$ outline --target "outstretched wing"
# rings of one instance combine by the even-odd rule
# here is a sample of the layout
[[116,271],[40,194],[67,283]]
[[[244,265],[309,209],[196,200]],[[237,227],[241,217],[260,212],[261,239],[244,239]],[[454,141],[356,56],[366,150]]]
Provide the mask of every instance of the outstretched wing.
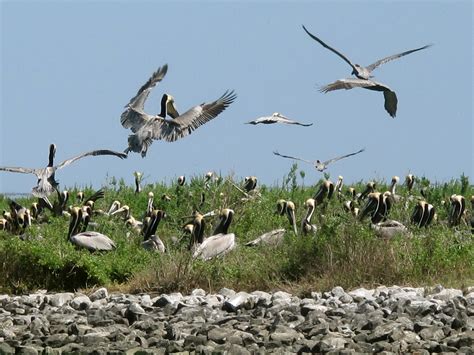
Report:
[[173,142],[190,134],[197,128],[215,118],[221,113],[236,99],[237,95],[232,91],[226,91],[220,98],[213,102],[207,104],[205,103],[194,107],[178,117],[172,120],[167,120],[157,116],[150,124],[149,130],[153,139],[165,140],[169,142]]
[[32,174],[37,174],[37,169],[26,168],[20,167],[0,167],[0,171],[4,171],[17,173]]
[[292,159],[301,161],[311,164],[313,164],[313,162],[299,158],[285,155],[283,155],[276,151],[274,151],[273,154],[284,158]]
[[333,158],[322,163],[325,165],[326,165],[344,158],[358,154],[366,150],[363,148],[356,152],[348,154]]
[[391,90],[389,87],[383,84],[376,82],[372,80],[368,80],[355,78],[348,78],[344,79],[340,79],[332,83],[326,85],[320,88],[319,91],[325,93],[336,90],[345,89],[347,90],[360,87],[361,88],[365,88],[370,90],[379,91]]
[[432,46],[432,44],[430,44],[422,47],[410,50],[400,53],[389,56],[379,60],[368,66],[367,65],[367,69],[371,72],[379,66],[393,60],[397,59],[401,57],[412,53],[418,51],[425,49]]
[[303,24],[303,28],[308,35],[319,43],[324,47],[328,49],[336,54],[351,66],[355,72],[359,72],[358,71],[354,64],[345,56],[341,53],[335,49],[331,47],[325,43],[320,39],[312,34],[306,29],[304,25]]
[[55,167],[56,171],[82,158],[89,156],[94,156],[109,155],[116,156],[122,159],[126,158],[127,154],[110,150],[96,150],[88,152],[79,155],[70,159],[64,161]]
[[152,75],[146,83],[139,89],[137,93],[129,102],[126,106],[126,110],[122,113],[121,118],[121,123],[124,128],[128,128],[133,127],[140,124],[143,120],[145,115],[144,110],[144,104],[154,86],[164,78],[167,72],[167,63],[163,67],[159,67]]
[[313,123],[307,124],[303,123],[290,119],[287,117],[281,114],[278,114],[277,116],[278,122],[287,124],[291,124],[303,126],[307,127],[313,125]]

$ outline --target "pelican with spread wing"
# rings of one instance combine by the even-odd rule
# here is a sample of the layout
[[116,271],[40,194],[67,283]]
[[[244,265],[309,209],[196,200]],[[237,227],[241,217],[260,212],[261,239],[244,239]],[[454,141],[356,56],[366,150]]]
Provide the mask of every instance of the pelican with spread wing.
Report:
[[49,162],[46,168],[34,168],[12,167],[0,167],[0,171],[29,174],[34,174],[38,178],[37,185],[32,190],[33,195],[40,198],[45,198],[55,191],[59,183],[55,179],[55,173],[56,171],[65,167],[78,160],[88,156],[113,155],[122,159],[127,157],[127,155],[123,153],[110,150],[95,150],[84,153],[62,162],[58,165],[54,165],[54,159],[56,151],[56,145],[51,143],[49,153]]
[[[154,140],[164,140],[169,142],[173,142],[190,134],[197,128],[215,118],[227,108],[237,97],[233,91],[227,91],[218,99],[210,103],[205,103],[193,107],[180,116],[174,104],[174,98],[168,94],[163,94],[161,102],[161,111],[159,115],[153,115],[147,114],[144,110],[144,104],[150,92],[155,85],[163,79],[167,71],[167,64],[162,67],[158,69],[146,83],[141,87],[136,95],[132,98],[121,116],[121,123],[124,128],[130,128],[134,134],[130,135],[128,139],[128,146],[125,150],[125,154],[131,151],[138,153],[145,157],[150,146]],[[173,119],[165,119],[168,115]]]
[[272,152],[276,155],[281,157],[286,158],[302,161],[313,165],[318,171],[322,172],[327,169],[327,166],[331,163],[335,162],[344,158],[358,154],[366,150],[363,148],[356,152],[340,156],[324,161],[317,160],[315,161],[311,161],[295,157],[284,155],[276,151]]
[[260,117],[252,121],[246,122],[246,124],[250,124],[254,125],[261,124],[273,124],[277,123],[286,124],[298,125],[307,127],[313,125],[313,123],[301,123],[297,121],[289,119],[289,118],[277,112],[275,112],[270,116],[266,116]]

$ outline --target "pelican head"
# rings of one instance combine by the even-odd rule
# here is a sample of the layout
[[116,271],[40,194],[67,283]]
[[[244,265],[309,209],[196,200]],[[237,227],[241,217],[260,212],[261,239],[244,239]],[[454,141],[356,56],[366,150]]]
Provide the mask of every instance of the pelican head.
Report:
[[393,185],[394,184],[398,184],[400,179],[398,176],[393,176],[391,181]]
[[177,180],[177,182],[179,186],[183,186],[185,183],[186,179],[184,175],[180,176],[179,176]]
[[277,206],[276,213],[280,215],[282,215],[284,214],[286,209],[287,201],[283,199],[279,199],[277,202]]

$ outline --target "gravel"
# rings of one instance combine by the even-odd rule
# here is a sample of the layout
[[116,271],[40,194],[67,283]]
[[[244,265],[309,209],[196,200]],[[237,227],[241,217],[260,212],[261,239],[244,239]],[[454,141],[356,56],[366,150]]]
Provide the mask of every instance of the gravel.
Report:
[[474,287],[469,287],[464,291],[437,286],[433,288],[381,287],[374,289],[361,288],[347,292],[340,286],[326,292],[312,292],[309,298],[300,298],[282,291],[271,293],[259,291],[245,292],[223,289],[216,294],[208,294],[202,289],[193,290],[188,296],[177,293],[159,295],[110,293],[103,287],[89,295],[69,293],[50,294],[40,291],[33,294],[18,296],[0,295],[0,354],[54,354],[79,353],[112,354],[219,353],[246,354],[257,353],[370,353],[381,352],[385,354],[413,352],[421,354],[452,352],[474,354]]

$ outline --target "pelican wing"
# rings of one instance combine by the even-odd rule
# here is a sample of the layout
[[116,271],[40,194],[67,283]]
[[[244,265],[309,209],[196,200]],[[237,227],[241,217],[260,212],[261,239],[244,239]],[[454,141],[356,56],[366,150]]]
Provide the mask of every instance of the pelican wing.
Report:
[[97,232],[91,231],[87,231],[71,236],[70,241],[75,245],[89,250],[90,251],[108,251],[112,250],[116,248],[115,242],[107,236],[103,234]]
[[325,165],[326,165],[344,158],[358,154],[366,150],[365,149],[364,147],[363,149],[361,149],[356,152],[351,153],[337,157],[331,159],[324,162],[322,163]]
[[221,256],[225,254],[234,249],[235,245],[235,233],[230,233],[228,234],[220,234],[214,235],[208,238],[201,244],[197,247],[193,254],[193,258],[199,258],[205,260],[209,260],[213,258]]
[[284,158],[292,159],[301,161],[311,164],[313,164],[313,162],[299,158],[285,155],[283,155],[276,151],[274,151],[273,154]]
[[159,67],[152,75],[146,83],[139,89],[137,93],[129,102],[126,106],[126,110],[122,113],[121,118],[121,123],[124,128],[128,128],[137,126],[140,126],[147,115],[144,112],[144,104],[154,86],[164,78],[167,72],[167,63],[163,67]]
[[359,72],[358,71],[354,64],[345,56],[341,53],[335,49],[331,47],[325,43],[317,37],[312,34],[306,29],[304,25],[302,26],[305,31],[311,38],[315,40],[319,43],[324,47],[328,49],[336,54],[351,66],[355,72]]
[[38,169],[25,168],[21,167],[0,167],[0,171],[4,171],[17,173],[32,174],[33,174],[37,175],[38,171]]
[[301,123],[297,121],[290,119],[287,117],[281,114],[279,114],[276,116],[277,120],[276,121],[280,123],[291,124],[293,124],[307,127],[313,125],[312,123],[309,124]]
[[396,115],[397,107],[398,100],[395,92],[394,92],[390,90],[387,90],[383,92],[385,101],[384,102],[384,107],[393,119]]
[[204,103],[194,107],[178,117],[172,120],[167,120],[160,117],[156,117],[151,124],[151,137],[154,139],[165,140],[169,142],[173,142],[190,134],[197,128],[215,118],[227,108],[236,98],[236,94],[232,91],[228,92],[227,91],[218,99],[208,104]]
[[116,156],[122,159],[126,158],[127,154],[110,150],[96,150],[84,153],[70,159],[64,161],[55,167],[56,170],[60,169],[82,158],[89,156],[111,155]]
[[430,45],[426,45],[422,47],[410,50],[400,53],[389,56],[379,60],[368,66],[367,65],[367,69],[371,72],[379,66],[393,60],[397,59],[401,57],[412,53],[418,51],[425,49],[432,46],[431,43]]

